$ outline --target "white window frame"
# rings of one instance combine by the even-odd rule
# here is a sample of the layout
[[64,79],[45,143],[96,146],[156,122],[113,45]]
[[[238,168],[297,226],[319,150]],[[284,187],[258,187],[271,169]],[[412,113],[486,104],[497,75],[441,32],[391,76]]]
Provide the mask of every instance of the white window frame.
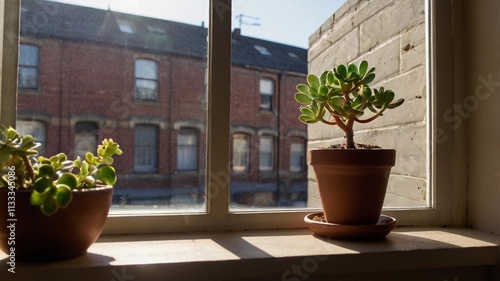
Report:
[[[149,233],[251,229],[271,229],[304,227],[303,217],[312,210],[286,210],[282,212],[274,210],[256,212],[236,213],[229,213],[230,143],[230,133],[229,108],[231,64],[231,0],[210,0],[209,57],[209,87],[207,137],[207,168],[206,175],[207,197],[206,212],[162,215],[155,214],[126,216],[112,215],[108,218],[104,233],[111,234],[130,233]],[[416,209],[394,209],[384,210],[385,214],[396,217],[401,225],[429,225],[440,226],[445,225],[464,226],[466,214],[466,184],[462,176],[466,174],[466,161],[454,161],[454,155],[466,155],[466,135],[462,129],[453,130],[453,123],[447,122],[442,117],[444,112],[453,107],[454,103],[463,99],[463,81],[454,75],[454,70],[462,69],[461,40],[455,37],[457,25],[453,19],[461,18],[460,9],[452,9],[450,1],[426,0],[426,6],[428,23],[427,36],[430,49],[427,63],[430,75],[427,84],[430,90],[428,98],[429,135],[446,134],[447,142],[429,142],[428,149],[430,154],[429,169],[429,182],[433,187],[429,195],[433,207]],[[18,45],[10,43],[18,40],[20,0],[0,2],[0,11],[3,15],[3,29],[0,29],[2,63],[1,65],[0,118],[4,124],[14,126],[16,118],[15,104],[17,81],[16,73]]]

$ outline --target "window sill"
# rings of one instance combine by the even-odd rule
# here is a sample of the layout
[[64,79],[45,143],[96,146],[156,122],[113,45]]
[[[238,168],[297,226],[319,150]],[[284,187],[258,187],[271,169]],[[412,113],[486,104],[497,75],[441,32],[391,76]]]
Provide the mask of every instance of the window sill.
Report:
[[49,280],[64,280],[70,276],[75,280],[132,280],[136,278],[141,280],[255,280],[261,278],[265,280],[303,280],[306,275],[330,275],[360,274],[426,270],[437,270],[454,268],[458,271],[466,267],[487,268],[498,263],[498,248],[500,237],[469,229],[423,228],[398,228],[383,240],[372,242],[353,242],[321,239],[313,236],[309,230],[292,230],[156,235],[103,236],[89,250],[87,255],[72,260],[55,263],[39,264],[16,264],[16,274],[7,272],[6,255],[1,252],[0,280],[35,280],[37,275]]

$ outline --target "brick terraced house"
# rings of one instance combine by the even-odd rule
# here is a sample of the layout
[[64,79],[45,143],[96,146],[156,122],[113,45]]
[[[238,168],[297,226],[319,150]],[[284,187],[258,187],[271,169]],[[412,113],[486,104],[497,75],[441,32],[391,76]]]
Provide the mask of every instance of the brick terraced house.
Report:
[[[115,191],[115,204],[130,204],[155,203],[167,205],[203,203],[204,196],[207,89],[207,27],[197,26],[110,11],[45,1],[23,0],[22,5],[18,92],[18,128],[24,132],[34,134],[43,145],[40,149],[44,155],[52,155],[62,150],[71,157],[82,156],[85,150],[94,150],[103,138],[113,138],[119,142],[125,154],[115,159],[119,178]],[[307,70],[307,50],[300,48],[244,36],[237,29],[233,32],[232,51],[231,121],[231,199],[234,204],[246,206],[285,206],[306,204],[307,198],[307,186],[305,156],[307,136],[306,126],[297,120],[297,105],[293,98],[296,84],[304,82]]]

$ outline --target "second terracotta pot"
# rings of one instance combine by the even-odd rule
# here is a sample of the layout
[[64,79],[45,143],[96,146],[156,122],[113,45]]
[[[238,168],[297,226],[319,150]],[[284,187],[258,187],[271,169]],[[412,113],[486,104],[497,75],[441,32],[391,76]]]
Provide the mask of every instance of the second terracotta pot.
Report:
[[310,149],[309,154],[309,163],[314,169],[326,221],[330,223],[355,225],[376,224],[379,219],[384,200],[391,169],[395,162],[396,151],[392,149]]

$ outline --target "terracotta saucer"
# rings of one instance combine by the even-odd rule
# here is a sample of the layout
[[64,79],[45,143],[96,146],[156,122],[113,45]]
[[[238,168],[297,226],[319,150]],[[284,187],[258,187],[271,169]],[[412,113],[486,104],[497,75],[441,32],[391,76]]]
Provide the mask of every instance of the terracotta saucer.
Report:
[[397,220],[394,218],[389,216],[381,215],[377,224],[371,225],[344,225],[324,222],[313,220],[314,217],[320,217],[324,216],[322,212],[308,214],[304,219],[304,220],[308,227],[313,231],[315,235],[332,239],[355,240],[374,240],[383,238],[395,228],[397,224]]

